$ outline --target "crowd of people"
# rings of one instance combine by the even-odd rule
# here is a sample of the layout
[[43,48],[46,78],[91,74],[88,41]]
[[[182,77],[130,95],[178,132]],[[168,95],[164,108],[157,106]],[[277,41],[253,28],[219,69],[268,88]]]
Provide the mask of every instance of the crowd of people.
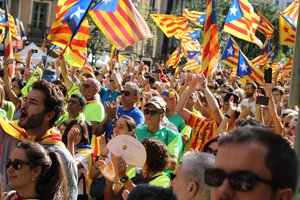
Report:
[[[238,77],[231,74],[229,67],[214,71],[208,78],[197,72],[185,70],[180,67],[172,74],[165,71],[160,63],[154,63],[150,70],[143,62],[137,61],[130,66],[121,67],[113,57],[105,67],[98,69],[88,66],[77,68],[68,65],[63,56],[59,56],[56,62],[46,65],[31,62],[31,49],[25,62],[17,61],[12,65],[6,60],[2,61],[0,85],[1,100],[0,117],[0,169],[3,194],[2,198],[9,200],[30,199],[83,199],[105,200],[122,199],[128,200],[139,199],[217,200],[226,199],[276,199],[291,200],[296,193],[297,175],[297,163],[294,146],[299,107],[288,106],[289,90],[289,80],[277,80],[276,74],[273,83],[258,85],[254,82],[245,83]],[[141,168],[127,163],[121,156],[115,155],[108,149],[107,144],[112,138],[121,135],[130,136],[141,142],[146,151],[146,161]],[[16,72],[11,76],[11,68]]]

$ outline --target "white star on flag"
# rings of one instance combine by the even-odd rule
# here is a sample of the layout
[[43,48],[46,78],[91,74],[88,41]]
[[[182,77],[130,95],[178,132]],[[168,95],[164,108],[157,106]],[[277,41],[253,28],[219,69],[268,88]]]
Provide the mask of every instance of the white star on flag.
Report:
[[202,18],[198,21],[203,22],[205,20]]
[[242,67],[242,71],[247,71],[248,66],[245,64],[245,62],[240,66]]
[[228,50],[227,48],[227,55],[233,55],[233,50],[234,50],[231,46]]
[[102,1],[106,3],[104,4],[107,4],[113,0],[104,0]]
[[229,13],[235,16],[236,16],[236,13],[238,10],[235,6],[234,4],[233,7],[230,8],[230,12],[232,13]]
[[81,10],[80,6],[78,6],[77,11],[73,13],[70,17],[72,19],[74,16],[75,15],[79,20],[80,18],[81,13],[84,13],[86,11],[82,9]]
[[2,15],[0,15],[0,22],[2,22],[4,18],[3,19]]

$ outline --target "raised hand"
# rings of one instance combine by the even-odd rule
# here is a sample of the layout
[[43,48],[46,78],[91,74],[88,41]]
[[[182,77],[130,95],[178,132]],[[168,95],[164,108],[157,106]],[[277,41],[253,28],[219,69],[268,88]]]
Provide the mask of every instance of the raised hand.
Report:
[[111,162],[110,161],[107,165],[103,160],[98,160],[100,161],[97,161],[99,165],[99,168],[102,174],[105,178],[107,180],[110,182],[114,182],[116,179],[116,175],[113,163]]

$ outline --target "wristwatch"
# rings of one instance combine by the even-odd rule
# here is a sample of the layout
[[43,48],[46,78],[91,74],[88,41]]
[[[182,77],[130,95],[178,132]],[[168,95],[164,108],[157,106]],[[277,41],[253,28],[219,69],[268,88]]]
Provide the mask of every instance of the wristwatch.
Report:
[[129,178],[126,174],[125,176],[120,179],[120,182],[123,183],[127,182]]

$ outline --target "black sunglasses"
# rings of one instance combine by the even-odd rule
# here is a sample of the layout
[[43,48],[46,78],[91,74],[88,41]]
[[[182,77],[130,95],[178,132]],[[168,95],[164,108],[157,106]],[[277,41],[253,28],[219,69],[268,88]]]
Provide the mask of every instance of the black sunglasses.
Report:
[[12,169],[19,170],[24,166],[22,165],[28,165],[32,166],[33,165],[28,162],[23,161],[18,159],[16,159],[13,161],[11,161],[10,159],[6,161],[5,164],[6,169],[7,169],[11,166],[14,168]]
[[227,173],[224,171],[220,169],[215,168],[205,169],[205,183],[210,186],[213,187],[218,187],[222,185],[223,181],[227,178],[228,178],[229,183],[232,188],[238,191],[245,192],[251,191],[255,186],[256,182],[259,181],[268,185],[273,186],[272,182],[259,177],[259,176],[252,172],[248,171],[239,171],[231,173]]
[[90,85],[85,83],[81,83],[80,86],[84,87],[85,89],[94,88],[96,88]]
[[123,95],[125,96],[129,96],[130,94],[130,92],[128,91],[123,91],[125,90],[121,91],[121,95],[125,94]]
[[114,83],[114,80],[109,80],[110,83]]
[[145,115],[152,114],[150,115],[155,116],[160,114],[162,113],[157,110],[154,110],[144,109],[144,113]]

